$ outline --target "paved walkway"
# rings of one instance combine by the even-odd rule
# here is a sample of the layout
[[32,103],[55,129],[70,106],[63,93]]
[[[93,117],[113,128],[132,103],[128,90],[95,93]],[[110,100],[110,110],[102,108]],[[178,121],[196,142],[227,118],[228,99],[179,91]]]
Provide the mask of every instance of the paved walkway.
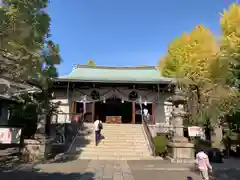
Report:
[[[64,162],[45,164],[39,164],[33,167],[29,165],[25,165],[18,168],[3,171],[2,169],[0,172],[0,180],[7,180],[9,179],[14,180],[70,180],[149,180],[147,179],[156,180],[185,180],[187,179],[200,180],[199,173],[192,168],[194,166],[179,164],[172,164],[166,161],[137,160],[135,161],[112,161],[90,160],[76,160],[72,161]],[[214,164],[215,170],[212,179],[217,180],[236,180],[240,179],[240,169],[235,168],[231,168],[226,170],[217,168]]]

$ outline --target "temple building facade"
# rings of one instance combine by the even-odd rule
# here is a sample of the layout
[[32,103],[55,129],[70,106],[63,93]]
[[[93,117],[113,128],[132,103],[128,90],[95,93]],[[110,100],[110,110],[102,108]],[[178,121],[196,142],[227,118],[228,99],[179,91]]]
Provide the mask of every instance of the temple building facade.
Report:
[[58,117],[52,118],[52,123],[67,123],[77,119],[84,114],[84,122],[92,122],[96,119],[99,119],[106,123],[141,123],[143,111],[149,115],[149,122],[153,124],[164,123],[168,124],[169,105],[165,102],[167,98],[171,96],[173,92],[173,79],[163,77],[158,69],[154,66],[138,67],[113,67],[97,66],[77,65],[69,75],[58,77],[55,81],[53,87],[54,97],[53,101],[59,103],[58,111],[59,113]]

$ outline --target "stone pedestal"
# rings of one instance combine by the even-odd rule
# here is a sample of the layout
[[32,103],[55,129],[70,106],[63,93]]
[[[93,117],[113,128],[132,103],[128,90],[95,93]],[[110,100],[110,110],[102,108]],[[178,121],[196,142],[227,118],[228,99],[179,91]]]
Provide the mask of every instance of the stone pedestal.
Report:
[[183,132],[183,118],[185,114],[185,113],[182,108],[175,108],[173,112],[172,111],[173,119],[173,125],[175,133],[173,138],[172,141],[168,143],[168,151],[171,162],[178,163],[193,163],[194,161],[194,146],[193,144],[188,142],[188,139],[184,137]]
[[36,138],[37,139],[25,139],[24,142],[23,146],[21,159],[25,162],[32,162],[44,160],[48,158],[48,156],[51,156],[52,150],[52,140],[50,139],[48,139],[44,136],[38,134]]
[[[193,144],[186,141],[187,140],[183,138],[183,142],[173,142],[168,143],[168,147],[169,159],[174,163],[193,163],[194,161],[194,146]],[[182,138],[179,137],[178,137],[178,141]]]

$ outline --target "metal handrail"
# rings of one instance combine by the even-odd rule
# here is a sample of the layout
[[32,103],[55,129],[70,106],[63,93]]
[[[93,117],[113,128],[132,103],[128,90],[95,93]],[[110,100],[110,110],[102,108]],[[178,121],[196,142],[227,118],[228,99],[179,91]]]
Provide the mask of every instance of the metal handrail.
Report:
[[149,128],[147,123],[145,119],[146,118],[142,118],[142,122],[143,128],[145,132],[151,151],[153,157],[154,156],[155,158],[156,154],[156,150],[154,141]]

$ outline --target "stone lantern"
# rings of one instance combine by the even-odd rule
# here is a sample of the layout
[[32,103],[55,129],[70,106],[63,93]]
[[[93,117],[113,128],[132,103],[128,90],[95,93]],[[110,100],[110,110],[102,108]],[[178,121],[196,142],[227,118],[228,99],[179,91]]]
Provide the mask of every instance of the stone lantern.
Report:
[[183,128],[184,128],[183,123],[184,118],[186,114],[184,110],[184,103],[185,105],[187,100],[186,98],[182,92],[178,89],[176,89],[175,94],[167,100],[172,102],[173,106],[172,117],[172,124],[175,132],[171,142],[168,143],[169,158],[170,158],[172,162],[183,163],[189,163],[194,161],[194,145],[191,143],[189,143],[188,139],[184,137]]

